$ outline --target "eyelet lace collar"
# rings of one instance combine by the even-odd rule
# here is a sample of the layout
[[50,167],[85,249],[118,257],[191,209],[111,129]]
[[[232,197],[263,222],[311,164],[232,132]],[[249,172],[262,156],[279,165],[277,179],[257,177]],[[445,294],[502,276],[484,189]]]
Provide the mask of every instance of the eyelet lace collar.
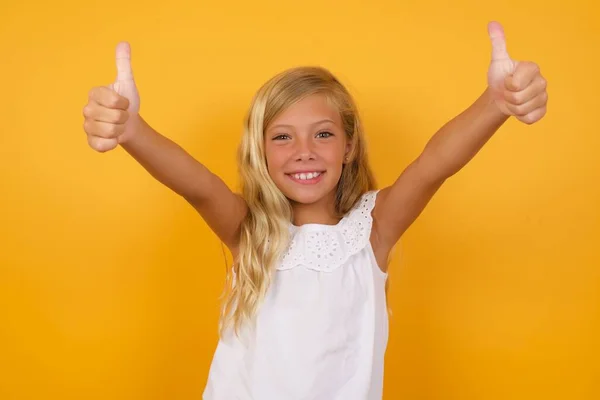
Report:
[[323,272],[330,272],[341,266],[352,256],[364,248],[369,242],[372,223],[372,216],[371,212],[375,204],[376,195],[378,191],[371,191],[364,194],[354,207],[335,225],[309,224],[298,226],[290,225],[290,244],[276,270],[288,270],[300,266],[310,269]]

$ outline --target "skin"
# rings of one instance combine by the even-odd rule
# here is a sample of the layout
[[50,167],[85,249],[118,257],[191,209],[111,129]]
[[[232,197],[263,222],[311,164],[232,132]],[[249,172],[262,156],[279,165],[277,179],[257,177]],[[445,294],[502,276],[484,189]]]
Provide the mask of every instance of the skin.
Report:
[[[309,96],[292,105],[274,120],[265,131],[265,147],[267,166],[271,177],[281,191],[290,201],[294,210],[294,225],[301,225],[307,223],[334,224],[339,221],[334,215],[334,201],[336,188],[340,178],[345,157],[350,149],[347,137],[343,129],[340,115],[335,108],[329,105],[325,97],[317,94]],[[300,183],[289,174],[317,171],[322,173],[317,182],[312,184]]]

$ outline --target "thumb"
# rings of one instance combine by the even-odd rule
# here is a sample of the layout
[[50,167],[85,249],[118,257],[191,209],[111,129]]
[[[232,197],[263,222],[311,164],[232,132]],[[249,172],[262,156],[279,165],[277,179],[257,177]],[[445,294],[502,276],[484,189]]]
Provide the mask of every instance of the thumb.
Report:
[[492,61],[511,59],[506,49],[506,44],[504,31],[502,25],[495,21],[493,21],[488,24],[488,33],[491,41],[492,49]]
[[117,45],[116,50],[117,82],[129,81],[133,81],[133,74],[131,66],[131,50],[130,46],[128,42],[121,42]]

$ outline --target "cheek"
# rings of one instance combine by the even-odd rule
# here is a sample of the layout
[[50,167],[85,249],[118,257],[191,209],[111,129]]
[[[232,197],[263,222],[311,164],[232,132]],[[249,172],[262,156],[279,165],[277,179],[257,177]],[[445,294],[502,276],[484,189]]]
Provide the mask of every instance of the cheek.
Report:
[[344,153],[343,149],[340,149],[337,145],[336,147],[329,148],[327,152],[323,153],[323,158],[327,160],[328,164],[329,164],[336,167],[340,167],[340,169],[343,162],[344,154]]
[[285,154],[279,151],[266,151],[266,161],[268,170],[271,175],[275,174],[280,171],[285,163]]

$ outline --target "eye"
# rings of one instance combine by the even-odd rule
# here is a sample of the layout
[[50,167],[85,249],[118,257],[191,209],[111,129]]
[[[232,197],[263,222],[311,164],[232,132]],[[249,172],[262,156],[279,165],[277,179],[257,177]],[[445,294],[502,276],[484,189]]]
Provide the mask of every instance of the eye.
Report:
[[273,136],[273,140],[282,140],[290,137],[288,136],[290,135],[284,134],[280,134],[282,135],[278,135],[274,137]]
[[330,132],[326,131],[322,132],[319,132],[317,135],[317,137],[323,138],[327,138],[334,135]]

